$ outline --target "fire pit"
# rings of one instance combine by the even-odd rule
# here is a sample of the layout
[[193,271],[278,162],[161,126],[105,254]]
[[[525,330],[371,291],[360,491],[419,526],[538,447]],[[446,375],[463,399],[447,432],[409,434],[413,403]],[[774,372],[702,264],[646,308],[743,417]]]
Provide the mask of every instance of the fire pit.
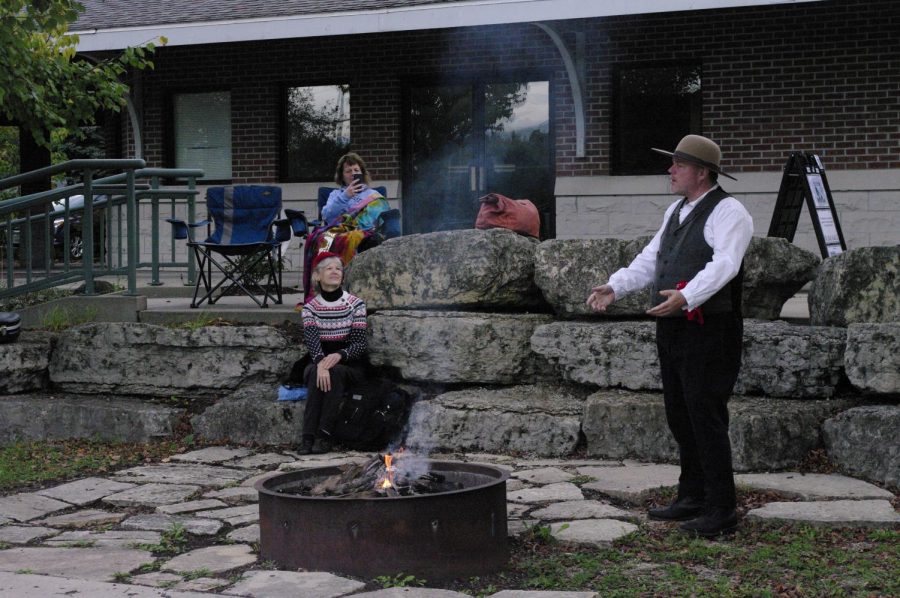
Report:
[[506,484],[508,473],[496,467],[456,462],[423,460],[427,465],[429,479],[441,479],[445,487],[454,488],[428,494],[371,496],[362,497],[310,496],[300,493],[299,489],[313,487],[343,472],[339,467],[321,467],[281,474],[258,482],[260,522],[260,556],[283,568],[337,572],[366,578],[403,573],[429,580],[445,580],[495,572],[505,567],[509,557],[507,541]]

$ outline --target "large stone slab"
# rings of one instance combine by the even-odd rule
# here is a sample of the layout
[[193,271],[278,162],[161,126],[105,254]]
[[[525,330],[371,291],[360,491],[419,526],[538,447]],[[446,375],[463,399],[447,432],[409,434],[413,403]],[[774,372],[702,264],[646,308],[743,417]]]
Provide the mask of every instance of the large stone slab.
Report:
[[24,547],[0,550],[0,571],[24,571],[37,574],[87,580],[103,581],[111,580],[116,573],[128,572],[155,560],[149,551],[127,548],[111,548],[105,547],[85,548]]
[[614,498],[620,499],[633,504],[640,504],[651,492],[664,488],[677,487],[680,470],[679,466],[659,464],[649,464],[628,462],[621,466],[602,467],[590,466],[578,467],[579,474],[592,477],[596,480],[582,485],[582,489],[593,490]]
[[102,498],[103,502],[110,505],[122,507],[150,507],[181,502],[198,492],[202,488],[198,485],[190,484],[149,483]]
[[12,443],[19,440],[46,440],[76,438],[98,438],[106,440],[141,443],[171,436],[174,432],[182,410],[133,398],[103,397],[79,395],[35,394],[14,396],[0,397],[0,420],[6,423],[0,427],[0,445]]
[[181,526],[188,533],[201,536],[214,536],[225,526],[221,521],[198,517],[180,516],[161,513],[135,515],[123,521],[120,526],[124,529],[135,530],[146,530],[162,532],[170,530],[176,526]]
[[511,502],[531,504],[537,503],[567,501],[583,501],[584,497],[579,487],[574,484],[566,482],[561,482],[539,487],[507,491],[507,500]]
[[741,371],[735,389],[736,394],[761,394],[772,397],[799,398],[821,398],[834,396],[837,388],[845,379],[843,356],[846,342],[846,333],[844,329],[824,326],[797,326],[781,322],[745,321],[744,334],[744,348]]
[[161,539],[161,535],[155,531],[116,530],[100,531],[77,530],[65,532],[43,543],[49,546],[64,547],[68,546],[77,547],[101,547],[130,548],[143,545],[158,545]]
[[85,506],[106,496],[132,488],[135,485],[97,477],[89,477],[38,491],[38,494],[66,502],[74,505]]
[[160,464],[138,466],[116,472],[116,479],[126,482],[153,482],[165,484],[195,484],[205,486],[221,487],[228,486],[241,481],[250,476],[251,472],[236,469],[199,464],[164,463]]
[[[799,401],[746,397],[734,397],[729,401],[730,421],[729,435],[731,440],[734,467],[736,471],[780,469],[796,466],[814,449],[822,447],[820,430],[823,422],[840,410],[848,407],[849,403],[841,400]],[[586,401],[582,429],[587,441],[587,455],[613,459],[632,458],[647,461],[678,461],[677,445],[668,428],[662,394],[652,393],[634,393],[625,391],[603,390],[589,396]]]
[[30,332],[22,335],[17,342],[3,345],[0,355],[0,371],[3,375],[0,379],[0,395],[37,391],[46,388],[48,381],[48,367],[54,339],[52,335]]
[[74,392],[143,395],[168,398],[174,395],[183,398],[218,397],[244,383],[255,382],[277,383],[304,351],[274,327],[254,326],[212,326],[193,329],[179,329],[139,323],[95,323],[76,327],[61,333],[49,366],[51,380],[58,388]]
[[857,388],[869,393],[878,393],[892,395],[900,395],[900,321],[888,323],[870,323],[850,324],[847,329],[846,350],[844,354],[845,369],[850,382]]
[[809,290],[808,298],[811,323],[815,325],[846,326],[852,323],[871,322],[885,323],[897,321],[900,313],[900,245],[853,249],[824,260]]
[[369,318],[369,357],[372,365],[397,367],[403,379],[444,383],[489,384],[525,384],[547,379],[555,373],[546,360],[530,349],[529,341],[536,328],[551,321],[549,315],[523,314],[391,310],[378,313]]
[[471,389],[449,392],[414,404],[409,420],[406,446],[426,452],[437,450],[451,450],[507,452],[511,451],[559,456],[572,453],[578,443],[581,413],[583,409],[583,395],[580,390],[547,386],[515,386],[501,389]]
[[219,545],[200,548],[175,557],[163,564],[162,569],[166,571],[187,572],[206,570],[210,573],[220,573],[251,564],[257,560],[250,545],[240,544]]
[[545,521],[552,520],[595,519],[634,519],[634,514],[616,507],[604,502],[592,500],[575,500],[555,503],[529,513],[531,517],[537,518]]
[[[650,306],[650,291],[646,290],[622,297],[603,313],[593,312],[585,303],[592,287],[606,282],[611,274],[630,263],[649,241],[651,237],[641,237],[635,240],[597,239],[549,240],[540,244],[535,253],[535,282],[556,313],[565,317],[593,316],[597,317],[642,316]],[[814,278],[820,259],[814,254],[798,247],[783,239],[753,237],[744,259],[743,304],[744,317],[777,320],[785,302],[797,293],[803,285]]]
[[772,490],[798,497],[806,501],[817,500],[852,499],[856,500],[867,499],[893,500],[894,494],[867,482],[836,474],[805,474],[794,472],[780,472],[776,473],[744,474],[735,476],[735,483],[756,489]]
[[[782,322],[746,320],[744,324],[744,350],[741,370],[735,389],[736,394],[761,394],[774,397],[817,398],[834,396],[836,387],[843,381],[843,354],[846,334],[842,328],[795,326]],[[662,390],[655,339],[655,322],[602,321],[598,322],[555,322],[538,326],[531,338],[532,349],[556,365],[565,379],[576,383],[606,387],[619,387],[634,390]]]
[[70,508],[70,504],[51,498],[32,493],[19,493],[0,498],[0,517],[19,522],[24,522],[39,518],[55,512]]
[[241,388],[219,400],[199,414],[192,417],[191,422],[195,433],[208,441],[244,443],[256,443],[266,445],[289,444],[299,444],[302,439],[302,424],[306,401],[288,402],[277,402],[277,384],[253,384]]
[[610,547],[614,541],[638,530],[638,526],[632,523],[611,519],[589,519],[585,520],[576,520],[564,522],[555,522],[551,524],[551,533],[558,541],[580,544],[588,544],[600,547]]
[[82,509],[77,511],[60,515],[53,516],[34,522],[56,527],[78,529],[96,527],[104,527],[114,525],[118,523],[127,516],[125,513],[110,512],[97,509]]
[[585,303],[593,287],[606,282],[611,274],[630,263],[647,243],[650,236],[628,241],[617,239],[555,239],[542,242],[534,253],[535,281],[545,299],[558,315],[565,317],[587,316],[606,317],[643,315],[650,306],[650,292],[645,291],[626,296],[617,301],[603,313],[594,312]]
[[249,571],[244,573],[241,579],[224,593],[230,595],[262,597],[313,596],[320,598],[335,598],[358,592],[365,587],[365,583],[337,576],[333,574],[324,572],[310,572],[276,571],[269,570],[265,571]]
[[832,501],[798,502],[773,502],[748,512],[746,516],[750,519],[799,522],[828,526],[859,526],[881,528],[900,528],[900,516],[888,500],[838,500]]
[[871,405],[849,409],[824,422],[822,429],[824,441],[829,457],[847,473],[885,484],[900,489],[900,405]]
[[661,384],[655,338],[655,322],[622,321],[605,322],[555,322],[538,326],[530,340],[532,350],[557,366],[563,378],[574,383],[604,387],[621,387],[636,390],[661,388]]
[[402,236],[389,240],[375,248],[359,254],[349,264],[345,276],[345,287],[365,300],[370,311],[413,308],[450,308],[461,309],[528,308],[542,304],[539,291],[534,284],[534,254],[538,241],[504,229],[482,230],[469,229]]
[[19,598],[44,598],[52,596],[68,596],[98,598],[209,598],[209,594],[190,591],[177,591],[170,589],[149,588],[119,583],[113,583],[40,575],[9,573],[0,572],[0,595]]
[[5,544],[26,544],[34,540],[50,537],[60,533],[57,529],[39,526],[26,526],[6,525],[0,527],[0,545]]
[[221,446],[212,446],[171,456],[170,460],[177,462],[199,463],[212,464],[222,464],[228,461],[233,461],[253,455],[253,450],[246,448],[231,447]]

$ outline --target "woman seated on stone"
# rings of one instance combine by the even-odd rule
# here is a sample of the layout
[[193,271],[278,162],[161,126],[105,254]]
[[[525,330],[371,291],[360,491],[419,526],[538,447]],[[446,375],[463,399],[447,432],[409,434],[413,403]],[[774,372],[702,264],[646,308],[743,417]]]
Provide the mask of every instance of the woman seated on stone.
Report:
[[364,378],[362,359],[367,351],[367,335],[366,306],[364,301],[342,289],[343,263],[339,255],[329,252],[320,252],[312,262],[312,281],[318,293],[302,307],[302,317],[305,343],[311,363],[304,369],[304,379],[308,392],[304,416],[300,454],[320,454],[329,452],[333,445],[332,437],[340,406],[346,390],[361,383]]

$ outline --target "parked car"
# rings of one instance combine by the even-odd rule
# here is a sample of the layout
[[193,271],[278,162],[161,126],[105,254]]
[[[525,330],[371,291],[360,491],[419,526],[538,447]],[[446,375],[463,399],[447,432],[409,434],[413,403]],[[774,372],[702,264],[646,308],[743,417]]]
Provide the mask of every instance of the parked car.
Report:
[[[69,206],[68,221],[69,225],[68,244],[66,245],[65,231],[67,218],[65,200],[60,200],[53,202],[53,209],[49,215],[53,220],[53,237],[54,255],[60,259],[64,258],[67,251],[70,260],[80,260],[84,253],[84,244],[82,230],[82,220],[84,204],[84,199],[82,195],[74,195],[69,198]],[[95,209],[106,203],[107,197],[103,195],[94,197],[94,254],[98,255],[101,247],[100,242],[101,237],[100,230],[102,223],[102,212]],[[24,222],[20,220],[14,223],[12,231],[12,243],[15,250],[19,247],[23,233]],[[5,231],[0,231],[0,242],[5,246]]]

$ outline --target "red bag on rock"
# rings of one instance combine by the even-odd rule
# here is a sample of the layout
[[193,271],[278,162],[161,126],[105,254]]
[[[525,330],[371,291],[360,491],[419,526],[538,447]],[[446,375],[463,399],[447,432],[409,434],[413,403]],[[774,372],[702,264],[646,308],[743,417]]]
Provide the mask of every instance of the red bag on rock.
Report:
[[507,228],[520,234],[539,238],[540,220],[538,210],[530,200],[524,199],[512,199],[496,193],[491,193],[479,199],[481,205],[475,223],[475,229]]

